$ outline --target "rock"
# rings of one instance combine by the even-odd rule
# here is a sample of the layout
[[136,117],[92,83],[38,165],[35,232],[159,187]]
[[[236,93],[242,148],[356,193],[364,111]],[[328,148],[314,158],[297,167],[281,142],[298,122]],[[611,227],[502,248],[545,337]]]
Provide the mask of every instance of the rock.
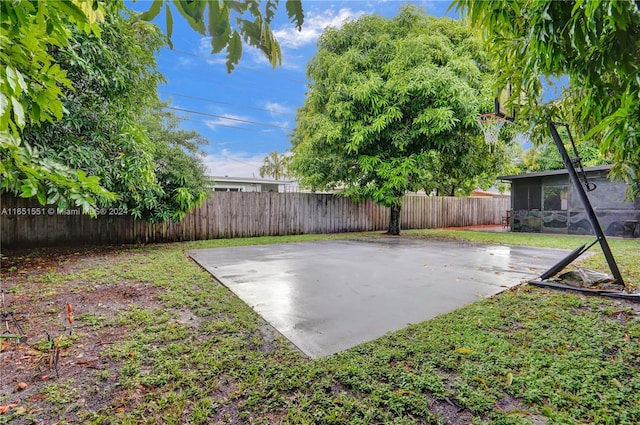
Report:
[[613,279],[606,274],[598,271],[580,267],[575,270],[568,271],[560,275],[555,280],[563,284],[586,288],[620,290],[624,289],[621,285],[617,285]]
[[24,382],[19,382],[16,386],[15,385],[14,392],[17,392],[22,391],[26,389],[28,385]]

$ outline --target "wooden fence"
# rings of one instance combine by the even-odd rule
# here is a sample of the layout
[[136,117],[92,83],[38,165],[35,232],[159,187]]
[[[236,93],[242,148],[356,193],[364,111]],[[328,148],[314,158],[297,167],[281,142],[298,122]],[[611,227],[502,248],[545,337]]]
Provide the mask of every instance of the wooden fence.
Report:
[[[216,192],[214,196],[177,223],[148,223],[137,220],[116,210],[105,210],[96,220],[82,215],[77,209],[59,213],[54,206],[42,206],[32,199],[14,198],[5,194],[1,196],[0,241],[3,248],[28,248],[59,245],[92,245],[166,242],[275,235],[369,231],[385,230],[388,226],[389,210],[370,201],[355,203],[346,198],[329,194],[242,192]],[[401,217],[401,229],[453,227],[501,223],[501,218],[510,206],[508,197],[480,198],[436,197],[409,195],[404,200]]]

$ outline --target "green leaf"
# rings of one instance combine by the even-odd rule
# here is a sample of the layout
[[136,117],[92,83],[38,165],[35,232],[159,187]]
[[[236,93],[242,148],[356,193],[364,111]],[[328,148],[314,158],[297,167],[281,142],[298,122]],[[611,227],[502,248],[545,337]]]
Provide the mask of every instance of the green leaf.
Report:
[[13,68],[7,65],[6,70],[7,77],[7,81],[13,93],[15,93],[16,85],[16,77],[15,72]]
[[213,37],[211,39],[211,46],[212,48],[211,53],[214,54],[221,52],[228,44],[230,40],[228,36],[229,35],[225,36],[221,36]]
[[239,61],[242,55],[242,41],[240,35],[237,31],[234,31],[228,44],[227,49],[227,59],[226,64],[228,73],[232,72],[236,65]]
[[38,191],[36,186],[34,184],[30,179],[24,179],[20,188],[20,197],[26,198],[30,198],[36,195]]
[[140,19],[146,21],[150,21],[154,19],[159,13],[164,0],[154,0],[152,3],[151,7],[146,11],[141,13],[138,17]]
[[194,30],[203,35],[206,35],[206,30],[204,20],[204,11],[207,3],[203,1],[179,0],[174,0],[174,4],[180,13]]
[[216,36],[221,35],[229,31],[230,23],[229,24],[230,10],[224,4],[221,6],[218,0],[210,0],[209,2],[208,29],[211,36]]
[[230,9],[223,5],[221,8],[218,0],[213,0],[209,2],[209,18],[208,27],[211,38],[212,53],[218,53],[223,50],[225,46],[229,43],[229,36],[231,33],[231,29],[229,21],[230,17]]
[[89,21],[85,13],[75,4],[70,1],[66,0],[57,2],[57,6],[65,15],[78,24],[88,24]]
[[278,0],[274,1],[270,0],[267,0],[267,2],[265,8],[266,13],[265,14],[265,22],[269,23],[274,19],[278,1]]
[[225,2],[224,2],[227,6],[240,14],[242,14],[246,11],[248,6],[248,2],[246,1],[241,1],[225,0]]
[[43,191],[38,191],[36,194],[38,202],[42,205],[46,205],[47,203],[47,197],[45,192]]
[[40,122],[41,116],[41,110],[40,105],[36,103],[32,103],[31,108],[31,118],[33,122]]
[[16,69],[16,74],[19,86],[21,87],[22,91],[26,93],[28,90],[27,85],[25,81],[21,72],[17,70]]
[[302,2],[299,0],[286,0],[286,9],[289,20],[297,27],[298,31],[301,31],[304,20],[304,15],[302,6]]
[[170,48],[173,49],[173,44],[171,39],[173,31],[173,18],[169,4],[167,3],[165,6],[166,23],[167,35],[167,41],[169,45]]
[[11,101],[13,106],[13,111],[16,123],[21,127],[25,127],[25,122],[24,111],[22,106],[20,102],[15,97],[11,97]]
[[0,117],[4,116],[5,112],[8,110],[8,106],[9,102],[7,98],[4,93],[0,92]]
[[248,43],[252,40],[260,40],[261,34],[260,28],[254,22],[246,20],[241,20],[240,24],[244,40]]

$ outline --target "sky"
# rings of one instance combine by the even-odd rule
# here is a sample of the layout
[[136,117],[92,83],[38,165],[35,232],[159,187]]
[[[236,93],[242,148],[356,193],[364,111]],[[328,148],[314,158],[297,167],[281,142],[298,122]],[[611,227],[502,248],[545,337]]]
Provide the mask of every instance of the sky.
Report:
[[[298,32],[286,16],[285,1],[281,0],[272,28],[282,50],[282,65],[274,69],[258,51],[247,46],[243,46],[243,56],[237,68],[229,75],[226,70],[224,53],[211,56],[210,40],[191,29],[174,8],[173,49],[163,48],[157,58],[159,71],[166,77],[167,83],[158,88],[161,100],[170,102],[171,111],[184,118],[182,128],[196,130],[211,143],[204,147],[204,160],[209,176],[260,177],[259,170],[266,155],[273,150],[283,153],[290,148],[290,139],[288,135],[295,126],[295,110],[303,105],[307,84],[306,65],[315,53],[317,40],[327,26],[338,27],[365,14],[377,14],[389,18],[396,15],[400,6],[407,1],[330,1],[302,0],[305,17],[302,31]],[[456,16],[455,11],[447,11],[451,3],[447,1],[411,1],[432,16]],[[135,11],[144,11],[151,5],[150,1],[137,0],[126,4]],[[165,31],[165,18],[162,13],[153,21]]]

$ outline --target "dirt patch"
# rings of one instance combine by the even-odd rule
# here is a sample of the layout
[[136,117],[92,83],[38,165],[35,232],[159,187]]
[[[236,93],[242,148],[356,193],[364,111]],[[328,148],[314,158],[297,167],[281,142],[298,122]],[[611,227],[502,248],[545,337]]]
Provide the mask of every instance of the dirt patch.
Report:
[[473,423],[474,415],[466,409],[461,407],[448,398],[443,399],[438,399],[434,397],[430,397],[429,404],[430,411],[442,419],[445,424],[451,425]]
[[57,285],[42,277],[50,272],[64,274],[117,261],[121,248],[90,248],[82,250],[74,249],[44,250],[32,252],[3,252],[0,287],[4,293],[4,305],[0,333],[19,334],[16,322],[27,337],[21,342],[14,338],[0,338],[0,405],[15,404],[12,408],[42,423],[80,420],[75,413],[81,410],[97,410],[109,405],[116,388],[120,363],[102,354],[104,350],[127,336],[127,330],[118,324],[118,315],[134,305],[143,308],[160,308],[158,297],[159,289],[149,284],[128,284],[121,282],[99,284],[79,280]]
[[545,425],[548,423],[548,419],[544,416],[535,414],[528,411],[527,407],[521,402],[513,397],[507,396],[497,401],[495,406],[497,410],[509,415],[519,415],[526,418],[534,424],[532,425]]

